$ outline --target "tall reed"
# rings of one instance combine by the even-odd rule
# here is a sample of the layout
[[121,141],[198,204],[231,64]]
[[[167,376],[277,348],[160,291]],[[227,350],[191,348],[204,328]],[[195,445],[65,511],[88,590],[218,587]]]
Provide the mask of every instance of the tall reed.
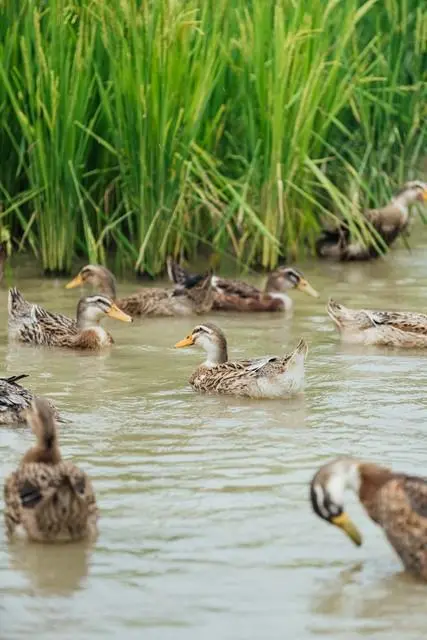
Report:
[[153,275],[161,271],[168,253],[195,258],[203,242],[218,254],[232,254],[239,263],[273,267],[281,258],[311,251],[323,221],[342,216],[356,235],[368,239],[370,231],[359,224],[361,206],[383,202],[402,180],[416,176],[421,156],[425,154],[427,78],[427,9],[414,0],[327,0],[321,3],[311,0],[168,0],[163,2],[135,0],[24,0],[0,5],[0,62],[1,224],[7,224],[17,242],[34,250],[47,271],[69,271],[75,254],[102,263],[113,249],[118,266],[131,266]]

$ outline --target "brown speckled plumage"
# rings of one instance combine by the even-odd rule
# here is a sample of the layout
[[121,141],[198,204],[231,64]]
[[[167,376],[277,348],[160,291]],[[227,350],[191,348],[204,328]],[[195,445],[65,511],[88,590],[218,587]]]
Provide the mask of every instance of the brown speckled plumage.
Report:
[[206,313],[212,308],[213,298],[210,275],[200,279],[193,287],[188,289],[181,287],[170,289],[150,287],[142,288],[133,294],[120,298],[116,298],[116,282],[112,272],[100,265],[86,265],[72,281],[66,287],[71,288],[85,284],[91,285],[114,300],[119,308],[131,316],[158,317],[181,316]]
[[72,463],[62,460],[58,445],[56,426],[50,406],[45,399],[37,398],[28,414],[28,419],[37,437],[37,444],[25,454],[17,470],[11,473],[5,481],[4,492],[5,509],[4,516],[7,534],[11,537],[24,534],[29,540],[44,542],[63,542],[96,537],[98,513],[93,487],[88,476]]
[[[5,378],[0,378],[0,424],[21,424],[26,422],[26,412],[34,398],[33,394],[19,383],[24,378],[28,377],[26,373],[21,375],[12,376]],[[52,402],[48,401],[51,406],[55,416],[59,419],[57,411]]]
[[304,381],[304,362],[307,352],[307,346],[303,339],[291,354],[283,356],[267,356],[248,360],[236,361],[228,361],[227,346],[225,337],[221,330],[211,323],[204,323],[194,328],[192,334],[175,346],[181,347],[199,344],[206,350],[208,357],[207,361],[198,367],[189,379],[190,385],[197,391],[241,396],[257,398],[268,398],[285,397],[301,391]]
[[[317,293],[306,280],[301,272],[291,267],[280,267],[269,273],[263,290],[244,281],[212,276],[213,302],[213,309],[225,311],[259,312],[284,311],[289,310],[292,306],[292,300],[285,292],[292,289],[299,289],[306,292],[310,295],[317,296]],[[202,277],[189,274],[181,267],[173,262],[168,270],[169,276],[175,284],[187,287]]]
[[352,488],[358,495],[361,503],[372,520],[382,528],[388,540],[400,558],[407,570],[427,581],[427,479],[394,472],[390,469],[370,463],[360,462],[349,458],[334,460],[321,468],[315,475],[311,484],[311,500],[314,511],[325,520],[340,527],[354,540],[354,526],[344,512],[343,497],[346,488]]
[[[112,313],[111,308],[114,307],[112,301],[104,296],[93,296],[81,299],[78,304],[76,321],[64,315],[50,312],[38,305],[27,302],[16,288],[9,290],[9,336],[22,342],[37,345],[61,347],[76,349],[96,350],[114,343],[113,338],[99,325],[99,318]],[[86,323],[83,317],[89,312],[98,316],[94,319],[90,318]]]
[[[367,209],[363,214],[366,220],[379,236],[386,247],[390,247],[400,235],[407,230],[410,219],[409,208],[413,203],[426,201],[427,184],[419,181],[410,181],[403,186],[388,205],[377,209]],[[357,239],[352,238],[348,226],[342,225],[334,229],[324,231],[316,246],[319,257],[329,258],[337,260],[367,260],[380,257],[382,248],[378,251],[378,239],[376,244],[371,242],[364,243]]]
[[327,308],[328,314],[334,322],[344,341],[369,345],[378,345],[408,348],[427,348],[427,315],[415,312],[380,311],[376,310],[356,310],[350,309],[330,298]]

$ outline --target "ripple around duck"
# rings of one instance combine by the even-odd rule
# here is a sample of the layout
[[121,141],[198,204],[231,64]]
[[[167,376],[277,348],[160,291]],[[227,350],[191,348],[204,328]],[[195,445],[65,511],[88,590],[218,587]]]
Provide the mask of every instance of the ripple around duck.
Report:
[[[333,456],[348,455],[370,459],[413,473],[425,474],[427,353],[342,345],[324,310],[329,294],[350,306],[423,309],[426,269],[423,249],[413,251],[410,260],[405,252],[393,252],[393,259],[369,265],[331,265],[314,262],[300,265],[322,294],[319,301],[294,293],[295,309],[290,318],[279,314],[219,314],[206,317],[227,331],[231,358],[288,352],[302,335],[309,341],[306,393],[290,401],[258,401],[195,394],[186,382],[202,356],[196,349],[178,350],[172,348],[200,319],[143,319],[130,326],[117,322],[107,322],[116,342],[110,353],[91,355],[7,344],[5,331],[0,329],[0,350],[7,374],[28,373],[27,386],[54,399],[68,423],[59,425],[62,450],[92,475],[101,509],[100,536],[95,545],[51,548],[40,545],[9,545],[0,537],[1,636],[12,640],[30,634],[44,639],[141,638],[141,632],[156,640],[282,638],[284,633],[302,640],[320,636],[341,640],[355,640],[370,637],[405,640],[422,638],[427,624],[424,586],[405,575],[379,529],[366,517],[353,495],[348,496],[348,509],[364,533],[365,545],[357,549],[339,532],[313,516],[308,500],[308,484],[315,469]],[[62,284],[24,277],[16,280],[28,298],[64,312],[73,313],[79,293],[62,290]],[[1,482],[34,439],[26,427],[0,429]],[[6,291],[0,289],[0,327],[6,327]],[[132,292],[131,283],[120,286],[121,293]]]

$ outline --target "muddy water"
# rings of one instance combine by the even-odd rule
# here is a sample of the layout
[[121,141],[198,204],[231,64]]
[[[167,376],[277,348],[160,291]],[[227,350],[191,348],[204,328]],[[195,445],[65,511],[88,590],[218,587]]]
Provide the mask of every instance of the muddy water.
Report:
[[[111,320],[107,323],[117,342],[112,350],[100,356],[6,344],[6,285],[16,283],[30,300],[72,315],[80,292],[64,290],[64,281],[41,280],[28,265],[14,269],[0,289],[0,357],[7,374],[29,373],[28,387],[52,397],[69,422],[60,429],[63,451],[92,475],[101,509],[100,536],[95,546],[76,545],[63,547],[8,545],[0,526],[0,637],[8,640],[24,638],[28,634],[42,639],[83,640],[95,638],[187,640],[191,639],[326,638],[348,640],[366,638],[414,640],[424,636],[427,625],[426,587],[406,575],[379,530],[370,522],[350,495],[348,509],[364,533],[365,545],[356,549],[341,533],[314,517],[307,502],[307,485],[315,468],[332,456],[349,454],[388,464],[413,473],[426,473],[427,353],[341,346],[323,308],[330,294],[346,304],[426,310],[427,263],[424,248],[409,253],[401,248],[385,261],[364,265],[330,265],[312,262],[300,265],[322,296],[317,300],[296,292],[294,314],[222,315],[208,317],[227,332],[231,357],[280,353],[293,347],[301,335],[310,343],[305,395],[291,401],[256,401],[198,396],[185,383],[202,356],[196,350],[173,350],[172,346],[196,324],[192,319],[147,320],[128,325]],[[33,440],[27,428],[2,428],[0,432],[1,482]],[[121,283],[120,293],[132,292],[136,283]]]

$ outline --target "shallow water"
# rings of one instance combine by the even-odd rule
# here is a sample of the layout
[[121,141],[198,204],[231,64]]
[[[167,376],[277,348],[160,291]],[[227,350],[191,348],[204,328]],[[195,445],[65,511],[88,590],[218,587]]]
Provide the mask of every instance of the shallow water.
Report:
[[[426,587],[401,571],[401,565],[378,530],[350,494],[348,509],[364,534],[365,544],[356,549],[341,532],[315,518],[307,501],[308,483],[317,467],[330,457],[347,453],[414,473],[425,474],[427,353],[343,346],[324,310],[329,294],[344,303],[369,307],[424,310],[427,264],[423,247],[409,252],[398,248],[385,260],[369,264],[339,265],[311,262],[299,265],[322,296],[317,300],[294,292],[294,314],[210,315],[227,333],[231,357],[280,353],[291,349],[303,335],[310,343],[305,394],[290,401],[261,401],[197,395],[185,383],[202,356],[196,349],[173,350],[174,343],[185,336],[198,320],[190,319],[143,320],[130,325],[110,320],[106,323],[117,341],[112,350],[100,356],[6,344],[7,284],[16,284],[30,300],[72,315],[80,292],[64,290],[65,280],[40,280],[29,265],[15,268],[0,288],[0,354],[7,374],[28,373],[27,387],[53,398],[69,423],[60,427],[63,452],[92,475],[101,511],[100,537],[94,546],[8,545],[0,526],[0,637],[9,640],[31,636],[44,639],[83,640],[90,638],[152,638],[158,640],[292,638],[303,640],[320,636],[338,640],[373,638],[414,640],[424,636],[427,624]],[[1,483],[33,440],[27,428],[0,428]],[[132,292],[138,284],[120,282],[120,293]]]

